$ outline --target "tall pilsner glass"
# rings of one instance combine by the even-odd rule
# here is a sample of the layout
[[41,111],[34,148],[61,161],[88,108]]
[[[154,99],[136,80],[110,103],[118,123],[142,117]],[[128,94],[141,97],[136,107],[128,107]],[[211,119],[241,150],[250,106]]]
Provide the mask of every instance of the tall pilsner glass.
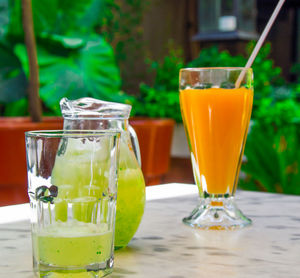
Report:
[[[207,229],[229,229],[247,226],[252,223],[237,207],[234,200],[247,134],[251,114],[253,99],[253,74],[252,69],[238,68],[225,68],[187,68],[180,71],[179,85],[180,91],[180,103],[182,116],[191,153],[191,158],[195,182],[199,189],[200,203],[189,216],[183,219],[184,223],[191,226]],[[245,71],[244,77],[240,85],[236,88],[235,83],[242,71]]]

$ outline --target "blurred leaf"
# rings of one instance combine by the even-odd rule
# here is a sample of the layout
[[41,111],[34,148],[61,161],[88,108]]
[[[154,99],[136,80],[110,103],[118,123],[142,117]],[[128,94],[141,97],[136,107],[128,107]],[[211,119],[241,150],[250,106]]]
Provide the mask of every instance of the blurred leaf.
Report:
[[153,87],[142,83],[140,85],[140,98],[138,98],[138,103],[135,104],[134,111],[138,115],[146,115],[151,117],[172,118],[179,122],[181,121],[181,118],[179,102],[178,81],[179,71],[184,65],[182,49],[174,47],[174,46],[171,42],[168,47],[169,55],[165,57],[161,63],[149,60],[145,61],[150,65],[150,70],[155,73],[155,79]]
[[22,24],[21,11],[21,0],[0,0],[0,37],[2,41],[6,43],[11,43],[5,39],[7,39],[7,35],[10,37],[15,37],[17,33],[18,35],[23,34]]
[[273,179],[278,180],[279,166],[277,157],[274,148],[273,136],[252,127],[251,131],[249,135],[246,143],[245,154],[247,158],[247,163],[242,166],[242,170],[252,177],[250,178],[253,184],[255,180],[258,185],[257,190],[272,191]]
[[271,95],[260,100],[255,114],[254,125],[249,133],[246,145],[245,152],[248,162],[241,168],[247,175],[246,179],[240,181],[240,186],[247,189],[252,189],[256,190],[261,189],[272,192],[276,192],[292,194],[300,194],[299,182],[300,182],[300,123],[300,104],[297,100],[297,93],[294,85],[286,85],[285,87],[273,87]]
[[50,50],[55,49],[55,52],[59,52],[59,50],[63,52],[65,52],[65,50],[73,50],[78,49],[84,46],[86,41],[82,38],[76,37],[68,37],[60,35],[53,34],[41,33],[39,37],[38,38],[38,44],[39,44]]
[[291,73],[295,74],[296,76],[297,74],[298,82],[299,84],[300,82],[300,63],[297,63],[293,65],[291,69]]
[[[102,16],[101,10],[103,6],[103,0],[50,0],[52,1],[44,0],[32,0],[33,16],[36,37],[38,37],[42,34],[72,35],[76,36],[89,34],[90,30],[98,23],[100,23]],[[10,19],[7,32],[9,37],[17,38],[19,42],[23,38],[22,17],[21,0],[6,0],[9,4],[10,10],[9,8]],[[0,11],[0,18],[3,13]]]
[[11,50],[0,44],[0,102],[6,103],[18,100],[26,95],[27,82],[26,77],[22,69],[20,61],[18,59]]
[[5,116],[9,116],[13,117],[18,116],[27,116],[29,115],[28,110],[28,100],[25,98],[23,98],[19,100],[11,103],[8,103],[5,107],[4,117]]
[[300,140],[299,124],[290,124],[284,127],[277,129],[275,128],[267,130],[262,126],[257,123],[252,129],[248,137],[246,145],[245,154],[247,158],[247,162],[242,166],[242,170],[247,174],[247,179],[240,182],[240,186],[247,189],[262,190],[273,192],[292,194],[300,194],[300,189],[299,185],[300,181]]
[[9,5],[8,0],[0,0],[0,37],[1,39],[6,32],[7,28],[7,27],[9,20]]
[[168,90],[162,87],[160,88],[152,88],[147,85],[142,83],[140,86],[141,97],[135,105],[134,110],[137,115],[146,115],[150,117],[157,118],[173,118],[178,121],[181,121],[181,117],[179,103],[179,94],[177,90],[176,91]]
[[[102,39],[96,36],[84,41],[80,49],[68,51],[68,55],[58,55],[54,52],[58,49],[52,49],[52,53],[39,45],[38,50],[38,58],[40,70],[40,96],[47,108],[55,114],[60,114],[59,102],[61,98],[66,97],[73,99],[88,96],[105,100],[126,100],[126,96],[118,93],[120,89],[120,80],[119,71],[115,63],[113,52],[110,46]],[[17,54],[23,62],[25,68],[28,68],[26,57],[25,45],[18,45],[15,50]],[[53,43],[49,37],[49,44]],[[64,37],[64,42],[68,39]]]
[[108,7],[108,2],[111,0],[92,0],[90,4],[83,15],[78,21],[78,25],[82,27],[82,32],[86,32],[98,26],[103,24],[103,20]]

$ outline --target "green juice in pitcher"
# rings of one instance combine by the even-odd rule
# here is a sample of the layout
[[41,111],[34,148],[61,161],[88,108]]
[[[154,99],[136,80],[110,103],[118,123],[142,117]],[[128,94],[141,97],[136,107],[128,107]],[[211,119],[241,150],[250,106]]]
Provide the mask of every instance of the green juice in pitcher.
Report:
[[[108,223],[110,222],[109,215],[107,215],[110,197],[109,191],[105,192],[104,188],[109,188],[107,176],[108,174],[109,165],[106,160],[105,152],[101,150],[92,151],[93,145],[90,146],[91,153],[87,150],[81,151],[80,143],[69,140],[64,147],[64,155],[57,155],[51,178],[51,183],[58,187],[58,194],[57,198],[54,202],[55,208],[55,221],[66,222],[70,213],[77,221],[90,222],[95,216],[95,207],[100,207],[102,222]],[[133,153],[129,151],[126,145],[121,143],[120,150],[120,158],[118,174],[118,186],[115,227],[115,245],[116,249],[126,246],[134,235],[143,216],[145,203],[145,185],[143,175],[141,169],[136,165],[136,161]],[[110,223],[111,227],[115,223]],[[71,209],[69,203],[72,203]],[[90,158],[93,154],[93,159]]]
[[[141,168],[139,163],[140,159],[139,147],[136,134],[128,122],[131,106],[127,104],[113,103],[90,98],[83,98],[76,100],[70,100],[63,98],[60,103],[62,114],[64,118],[64,129],[69,130],[109,130],[121,132],[119,165],[118,170],[118,186],[116,212],[115,233],[115,248],[120,248],[126,246],[134,235],[137,230],[143,216],[145,203],[145,183]],[[103,156],[100,151],[97,155],[99,162],[86,166],[80,162],[78,169],[72,174],[66,176],[63,170],[64,162],[60,162],[61,166],[57,166],[52,176],[58,186],[58,197],[60,190],[62,194],[70,194],[71,198],[95,197],[98,200],[103,197],[96,193],[100,185],[107,182],[105,172],[98,173],[98,169],[103,160]],[[80,205],[76,213],[76,219],[83,221],[87,218],[91,217],[92,209],[92,205]],[[63,204],[57,205],[57,215],[60,220],[65,221],[67,208]],[[82,176],[80,167],[91,167],[91,175],[87,177]],[[70,160],[79,161],[76,157],[76,152],[74,152],[74,157]],[[95,181],[88,183],[89,178]]]
[[[109,148],[95,149],[96,144],[92,142],[82,142],[70,138],[68,141],[60,142],[60,144],[51,176],[51,183],[57,187],[57,197],[54,199],[55,221],[66,222],[70,216],[78,221],[87,222],[97,222],[97,218],[101,218],[101,223],[107,223],[113,227],[111,215],[107,215],[108,208],[110,200],[115,202],[116,194],[110,192],[109,181],[110,162],[108,152]],[[105,143],[109,144],[109,142],[103,142],[102,145],[106,145]]]
[[115,245],[116,249],[126,246],[134,235],[138,228],[140,222],[142,218],[144,212],[145,200],[145,185],[143,177],[140,168],[133,169],[119,170],[118,192],[117,205],[116,217],[115,236]]
[[[143,216],[145,203],[145,186],[143,177],[140,168],[134,169],[120,169],[118,175],[119,175],[118,182],[118,192],[116,216],[115,231],[115,245],[117,249],[127,245],[135,233]],[[73,205],[73,210],[72,212],[78,221],[88,221],[92,216],[96,199],[88,198],[84,201],[84,196],[81,197],[79,192],[90,191],[92,195],[96,197],[99,190],[96,186],[90,187],[86,186],[84,190],[78,191],[77,189],[78,182],[76,186],[68,185],[58,185],[58,190],[61,190],[62,194],[72,196],[76,195],[77,203]],[[67,221],[68,215],[68,209],[66,201],[58,201],[55,205],[56,212],[55,216],[56,220],[63,221]],[[78,172],[71,176],[76,180],[79,173]]]

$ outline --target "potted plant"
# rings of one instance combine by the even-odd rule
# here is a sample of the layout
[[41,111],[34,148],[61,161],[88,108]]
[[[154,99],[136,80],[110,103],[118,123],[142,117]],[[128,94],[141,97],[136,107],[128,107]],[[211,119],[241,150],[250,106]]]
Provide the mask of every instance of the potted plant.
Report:
[[132,117],[129,122],[134,129],[138,137],[140,148],[142,164],[142,169],[145,179],[146,185],[153,185],[162,183],[164,175],[168,172],[170,163],[170,159],[171,145],[173,136],[174,120],[166,118]]
[[[63,96],[72,99],[88,96],[99,99],[117,102],[125,102],[139,106],[137,115],[151,117],[152,119],[139,118],[135,117],[130,122],[138,134],[141,147],[143,170],[148,184],[160,183],[162,175],[166,173],[169,165],[171,140],[174,121],[169,119],[153,119],[159,117],[169,117],[172,113],[165,111],[170,111],[170,107],[162,93],[160,94],[164,99],[164,107],[160,108],[157,101],[155,106],[158,113],[142,113],[145,102],[147,111],[150,103],[146,97],[147,93],[142,93],[142,97],[137,100],[133,97],[120,92],[121,79],[112,48],[99,33],[105,33],[106,28],[104,22],[111,22],[111,12],[106,11],[102,0],[96,0],[92,2],[77,0],[73,1],[71,7],[68,0],[54,1],[41,0],[34,2],[31,10],[31,1],[26,0],[8,1],[8,5],[1,10],[4,19],[5,27],[0,34],[0,115],[5,116],[0,118],[1,145],[4,149],[0,161],[2,168],[0,183],[1,192],[7,191],[12,202],[22,202],[27,200],[26,187],[26,168],[24,138],[24,132],[28,130],[41,129],[55,129],[63,127],[60,115],[59,101]],[[160,146],[161,138],[168,139],[164,143]],[[156,127],[150,133],[150,127],[155,123]],[[24,32],[27,38],[24,44]],[[4,202],[0,200],[0,204],[10,204]],[[141,84],[141,91],[146,89]],[[163,92],[163,88],[158,91]]]
[[68,6],[69,1],[35,1],[32,9],[30,0],[18,0],[9,2],[0,12],[4,19],[5,27],[1,33],[0,52],[0,112],[4,117],[0,117],[0,150],[1,154],[0,163],[0,183],[1,193],[0,206],[28,201],[26,191],[27,177],[25,155],[24,132],[29,130],[56,129],[62,128],[62,119],[60,115],[59,101],[62,97],[77,98],[87,96],[115,101],[124,101],[126,97],[118,93],[121,81],[118,68],[115,62],[113,51],[109,44],[95,32],[95,27],[99,19],[99,12],[102,1],[96,1],[93,5],[77,0],[72,2],[72,6]]

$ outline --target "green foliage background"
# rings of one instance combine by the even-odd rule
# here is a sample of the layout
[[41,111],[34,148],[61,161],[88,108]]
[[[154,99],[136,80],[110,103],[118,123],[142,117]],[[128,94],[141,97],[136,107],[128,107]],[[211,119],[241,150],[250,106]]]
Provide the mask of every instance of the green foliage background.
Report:
[[[72,99],[89,96],[105,100],[121,102],[130,102],[131,98],[120,92],[121,83],[120,72],[115,57],[113,49],[107,41],[108,35],[104,32],[100,35],[100,29],[105,27],[109,21],[110,15],[107,11],[114,1],[108,0],[33,0],[32,2],[40,72],[40,96],[43,102],[44,114],[60,115],[59,100],[63,97],[68,97]],[[2,23],[0,31],[0,90],[0,112],[6,116],[24,115],[28,114],[27,109],[26,86],[28,75],[28,63],[24,41],[24,37],[22,25],[21,0],[0,0],[0,22]]]
[[179,70],[184,67],[183,53],[181,49],[172,48],[168,49],[170,54],[164,58],[162,64],[155,61],[147,60],[147,64],[149,65],[151,71],[155,72],[155,78],[153,86],[148,85],[144,83],[140,83],[140,94],[136,100],[135,100],[133,112],[139,115],[146,115],[151,117],[172,118],[179,122],[181,121],[180,107],[179,103],[178,82]]

